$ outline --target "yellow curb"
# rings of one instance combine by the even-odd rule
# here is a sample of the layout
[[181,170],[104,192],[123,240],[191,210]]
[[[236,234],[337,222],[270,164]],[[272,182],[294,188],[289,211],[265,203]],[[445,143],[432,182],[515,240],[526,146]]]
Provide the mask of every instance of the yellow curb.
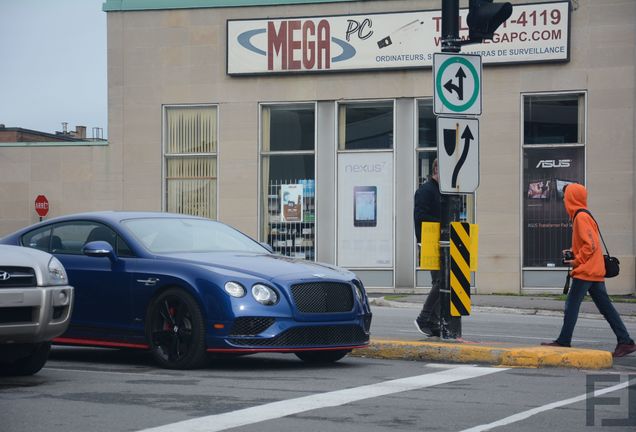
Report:
[[607,351],[587,349],[539,346],[512,346],[493,343],[489,344],[454,342],[434,342],[383,340],[372,340],[368,348],[354,350],[352,355],[371,358],[464,363],[479,363],[503,366],[532,368],[547,367],[555,367],[585,369],[604,369],[613,367],[612,354]]

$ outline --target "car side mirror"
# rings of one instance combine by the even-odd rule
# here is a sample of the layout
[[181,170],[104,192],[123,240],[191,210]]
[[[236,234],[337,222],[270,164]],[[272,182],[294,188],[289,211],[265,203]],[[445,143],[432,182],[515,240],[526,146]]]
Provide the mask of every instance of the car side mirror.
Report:
[[105,241],[94,241],[85,244],[82,250],[82,254],[92,257],[107,257],[113,261],[116,259],[116,255],[111,244]]

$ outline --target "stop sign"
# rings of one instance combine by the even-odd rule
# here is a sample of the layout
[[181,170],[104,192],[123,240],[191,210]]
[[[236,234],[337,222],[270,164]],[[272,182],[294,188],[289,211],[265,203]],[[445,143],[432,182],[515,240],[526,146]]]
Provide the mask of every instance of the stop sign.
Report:
[[49,208],[49,203],[47,198],[43,195],[38,195],[35,200],[35,209],[37,213],[40,217],[44,217],[48,214]]

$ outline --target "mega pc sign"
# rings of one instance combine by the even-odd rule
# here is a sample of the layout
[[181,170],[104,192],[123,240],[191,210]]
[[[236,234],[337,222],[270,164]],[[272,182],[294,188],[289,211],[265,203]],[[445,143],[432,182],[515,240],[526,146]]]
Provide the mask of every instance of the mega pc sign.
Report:
[[[229,75],[400,69],[432,67],[433,53],[441,50],[441,10],[375,14],[242,20],[228,20],[227,25],[227,72]],[[482,55],[483,63],[519,63],[569,60],[569,1],[515,5],[511,16],[496,32],[492,41],[468,46],[462,52]],[[467,18],[468,9],[461,9],[460,14],[460,37],[468,38]]]

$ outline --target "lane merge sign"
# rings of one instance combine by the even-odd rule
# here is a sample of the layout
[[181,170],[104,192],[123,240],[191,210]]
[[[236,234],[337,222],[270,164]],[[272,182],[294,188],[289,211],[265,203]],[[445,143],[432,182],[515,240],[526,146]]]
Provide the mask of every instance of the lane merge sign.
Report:
[[434,113],[438,115],[480,115],[482,111],[481,94],[481,87],[482,63],[480,55],[445,53],[435,53],[433,58],[434,100]]
[[437,117],[437,150],[439,169],[439,184],[441,193],[448,194],[466,194],[475,192],[479,185],[479,120],[475,118],[455,117]]

